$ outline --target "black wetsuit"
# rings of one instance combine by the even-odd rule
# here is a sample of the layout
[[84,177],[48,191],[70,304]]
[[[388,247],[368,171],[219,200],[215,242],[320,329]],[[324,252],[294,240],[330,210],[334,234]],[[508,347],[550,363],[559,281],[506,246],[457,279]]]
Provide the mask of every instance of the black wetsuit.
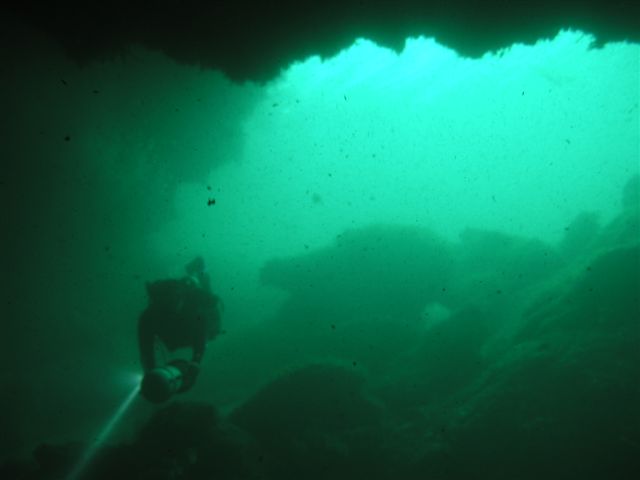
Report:
[[207,341],[215,337],[220,332],[220,299],[209,290],[207,277],[198,282],[189,277],[182,279],[161,280],[147,284],[149,299],[149,305],[140,316],[138,326],[138,339],[142,365],[145,371],[158,367],[155,356],[155,338],[159,339],[169,351],[191,347],[193,351],[192,362],[201,363]]

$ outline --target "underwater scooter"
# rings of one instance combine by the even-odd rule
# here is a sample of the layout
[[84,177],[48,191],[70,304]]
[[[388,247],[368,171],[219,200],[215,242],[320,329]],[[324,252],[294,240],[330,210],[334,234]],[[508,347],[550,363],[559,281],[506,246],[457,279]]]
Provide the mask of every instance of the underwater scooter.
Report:
[[194,385],[199,369],[199,364],[179,359],[174,360],[163,366],[154,368],[146,373],[142,379],[140,393],[144,398],[153,403],[162,403],[170,399],[174,394],[186,392]]

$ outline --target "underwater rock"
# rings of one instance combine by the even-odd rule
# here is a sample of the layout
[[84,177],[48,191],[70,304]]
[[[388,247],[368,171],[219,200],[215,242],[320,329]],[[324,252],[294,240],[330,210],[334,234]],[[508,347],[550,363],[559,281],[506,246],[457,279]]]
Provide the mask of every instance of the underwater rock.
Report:
[[389,381],[376,389],[376,393],[397,416],[407,418],[415,418],[417,411],[446,403],[450,397],[457,394],[476,380],[487,366],[481,350],[491,331],[489,319],[479,310],[469,308],[458,311],[445,321],[433,326],[421,338],[416,348],[403,352],[389,368]]
[[623,190],[621,201],[622,208],[618,216],[609,223],[603,231],[598,240],[598,248],[609,249],[615,246],[630,245],[640,243],[640,175],[633,175],[627,182]]
[[622,199],[622,206],[624,210],[636,210],[640,209],[640,175],[634,174],[627,182],[623,190]]
[[9,3],[8,17],[13,13],[57,41],[70,58],[81,64],[113,58],[126,54],[132,44],[140,44],[153,51],[160,51],[179,63],[216,69],[238,82],[254,81],[265,83],[275,78],[284,66],[311,56],[331,57],[361,37],[370,39],[383,47],[400,51],[407,36],[433,37],[466,57],[480,57],[487,52],[500,50],[514,43],[531,43],[554,34],[559,27],[589,31],[598,39],[598,44],[624,40],[639,41],[637,22],[639,11],[636,2],[613,2],[605,0],[573,0],[560,8],[552,0],[539,0],[533,9],[527,4],[514,3],[506,5],[503,1],[490,0],[483,2],[479,11],[475,2],[450,2],[400,0],[395,2],[368,2],[345,0],[264,3],[256,1],[180,2],[159,2],[151,14],[146,3],[115,0],[107,5],[90,4],[78,9],[73,3],[51,4],[24,0]]
[[524,324],[517,338],[525,341],[543,334],[556,331],[571,332],[575,335],[594,334],[629,331],[632,336],[640,335],[637,322],[640,316],[640,243],[634,246],[617,248],[600,254],[587,263],[583,270],[567,285],[557,286],[541,294],[524,313]]
[[[251,446],[250,438],[236,428],[220,419],[213,405],[175,402],[157,411],[141,429],[133,443],[103,447],[86,467],[79,472],[78,480],[108,480],[119,479],[162,480],[201,480],[213,478],[227,480],[242,478],[247,479],[255,478],[251,463],[246,460]],[[0,468],[3,479],[44,480],[66,478],[81,459],[84,450],[81,444],[48,445],[44,444],[37,447],[33,454],[33,461],[5,462]]]
[[312,365],[285,375],[268,384],[231,414],[231,421],[261,439],[270,439],[275,436],[280,439],[293,437],[317,430],[325,432],[338,432],[375,423],[378,419],[378,408],[364,394],[364,378],[342,367],[323,365]]
[[565,259],[574,259],[582,255],[592,247],[600,231],[600,227],[597,214],[590,212],[584,212],[575,217],[573,221],[566,227],[564,236],[559,245],[559,250]]
[[[638,408],[640,401],[640,388],[637,382],[640,374],[637,341],[616,340],[614,336],[577,339],[561,332],[521,344],[491,369],[470,395],[453,427],[448,448],[465,461],[461,478],[479,479],[485,478],[480,472],[492,472],[491,478],[501,479],[578,478],[633,478],[640,468],[637,447],[640,443],[640,416]],[[496,465],[497,456],[502,460]]]
[[216,427],[219,421],[217,412],[213,406],[201,403],[188,403],[174,402],[156,412],[142,428],[137,436],[136,445],[141,446],[152,455],[157,451],[163,451],[167,450],[176,451],[195,447],[211,441],[216,435]]
[[[427,303],[437,303],[446,308],[457,302],[455,290],[449,287],[456,277],[455,264],[451,244],[426,229],[388,225],[375,225],[364,228],[348,230],[339,235],[332,245],[297,257],[273,260],[266,264],[260,273],[263,284],[282,288],[290,294],[264,335],[270,336],[275,329],[278,333],[265,348],[270,348],[269,362],[276,358],[300,358],[309,363],[317,359],[337,358],[349,363],[356,361],[357,365],[377,374],[384,371],[389,359],[410,346],[421,330],[420,317]],[[302,345],[305,349],[294,352]]]
[[343,368],[326,365],[312,365],[285,375],[268,384],[231,414],[231,420],[256,438],[260,446],[268,478],[350,478],[357,478],[351,473],[353,468],[366,469],[366,463],[360,460],[361,446],[380,429],[380,409],[365,395],[363,378]]
[[539,240],[510,235],[500,232],[475,229],[466,229],[460,235],[460,243],[457,253],[460,274],[459,287],[465,294],[464,301],[478,305],[483,304],[492,311],[500,304],[520,300],[516,294],[541,282],[550,277],[562,267],[564,263],[555,248]]
[[213,406],[205,403],[181,403],[175,402],[157,412],[141,430],[132,448],[138,453],[141,470],[150,478],[163,478],[167,475],[182,479],[204,479],[213,478],[220,479],[253,478],[250,463],[245,461],[246,450],[251,443],[242,433],[221,419]]
[[304,303],[322,306],[325,310],[335,304],[343,313],[347,309],[368,314],[418,315],[428,299],[447,305],[450,297],[444,291],[454,274],[453,268],[455,264],[450,245],[443,239],[426,229],[389,225],[373,225],[368,227],[348,230],[339,235],[331,246],[298,257],[272,260],[265,265],[261,272],[261,280],[264,285],[280,287],[295,296],[304,297]]
[[[640,329],[637,324],[640,317],[640,245],[614,248],[597,254],[580,275],[567,276],[567,283],[557,282],[547,288],[525,313],[522,330],[513,338],[511,346],[493,361],[482,377],[469,392],[468,400],[459,411],[463,413],[457,421],[450,448],[465,459],[462,478],[484,478],[476,472],[492,471],[492,478],[634,478],[640,468],[638,449],[640,442]],[[498,453],[503,460],[498,470],[493,462]]]

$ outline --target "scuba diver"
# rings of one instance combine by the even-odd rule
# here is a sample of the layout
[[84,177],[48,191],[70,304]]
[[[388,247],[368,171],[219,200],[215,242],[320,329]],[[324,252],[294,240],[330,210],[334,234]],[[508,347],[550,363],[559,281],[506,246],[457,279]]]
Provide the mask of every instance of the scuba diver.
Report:
[[[154,403],[160,403],[169,399],[173,394],[187,391],[195,384],[207,342],[217,336],[220,332],[221,301],[211,290],[209,277],[206,272],[203,258],[199,256],[186,265],[186,276],[179,279],[160,280],[146,284],[149,304],[139,318],[138,327],[138,339],[141,362],[145,373],[141,387],[141,393],[148,400]],[[191,348],[193,353],[190,360],[180,359],[169,361],[157,361],[157,351],[163,347],[168,353],[184,348]]]

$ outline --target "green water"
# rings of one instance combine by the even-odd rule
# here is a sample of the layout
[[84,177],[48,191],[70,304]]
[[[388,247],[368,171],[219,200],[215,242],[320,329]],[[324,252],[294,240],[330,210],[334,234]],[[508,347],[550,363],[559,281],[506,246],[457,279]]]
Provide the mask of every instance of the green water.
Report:
[[58,478],[70,470],[107,420],[106,414],[131,392],[130,375],[139,372],[135,322],[146,304],[145,281],[182,275],[184,265],[196,255],[205,257],[214,291],[224,300],[223,333],[209,345],[196,386],[164,409],[137,400],[84,474],[85,478],[444,479],[634,478],[640,470],[640,119],[640,52],[637,45],[619,43],[592,50],[589,34],[563,31],[555,38],[469,60],[429,39],[409,39],[400,55],[362,39],[333,59],[302,59],[266,85],[232,83],[220,73],[176,64],[160,53],[134,48],[127,57],[78,68],[44,38],[8,56],[11,73],[2,78],[6,117],[2,195],[3,309],[0,458],[5,472],[31,471],[32,478]]
[[92,462],[97,454],[103,451],[106,443],[110,438],[111,434],[121,421],[126,418],[125,416],[132,404],[139,394],[139,386],[135,385],[133,389],[125,398],[114,413],[107,420],[100,432],[89,446],[85,450],[79,460],[68,475],[67,480],[75,480],[86,475],[87,469],[92,467]]

